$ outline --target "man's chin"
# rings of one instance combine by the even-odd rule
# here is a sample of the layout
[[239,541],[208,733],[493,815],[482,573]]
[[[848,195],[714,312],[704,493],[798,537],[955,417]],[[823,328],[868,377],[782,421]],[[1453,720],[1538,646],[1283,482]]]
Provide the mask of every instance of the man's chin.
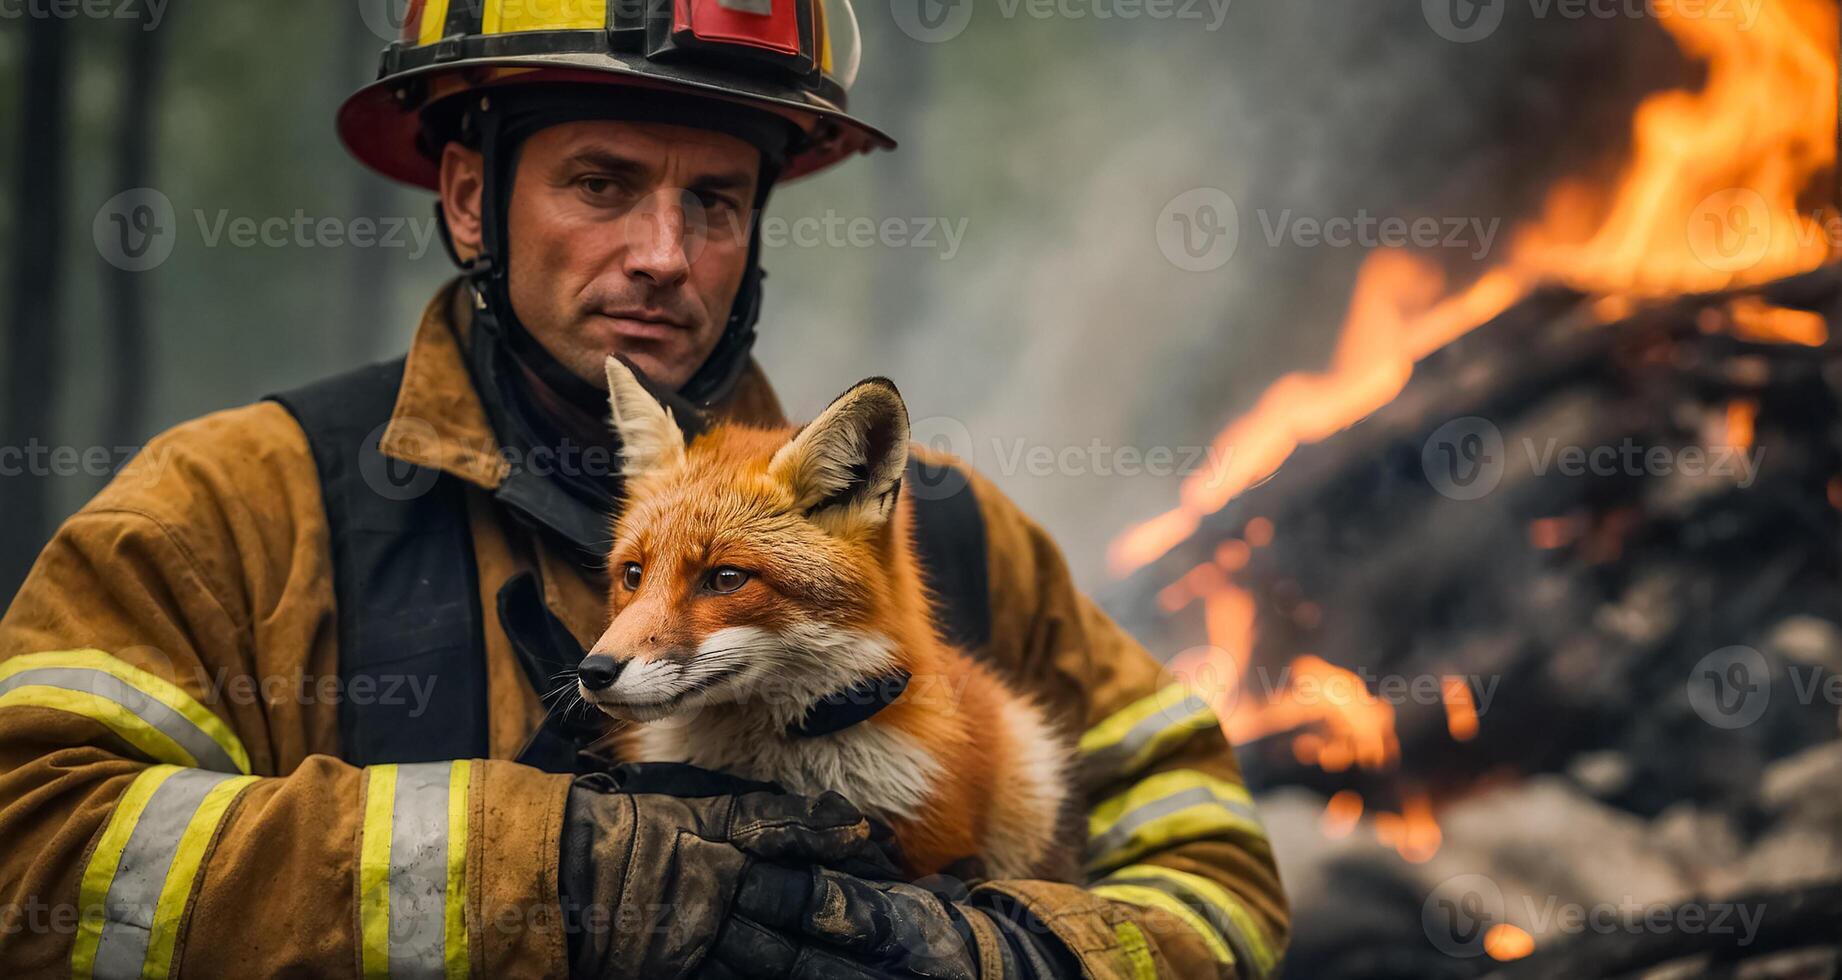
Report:
[[636,367],[648,382],[670,391],[676,391],[688,381],[701,363],[694,354],[661,349],[663,345],[624,341],[609,348],[600,348],[587,353],[578,369],[584,378],[590,380],[598,387],[605,387],[605,362],[610,355],[623,357]]

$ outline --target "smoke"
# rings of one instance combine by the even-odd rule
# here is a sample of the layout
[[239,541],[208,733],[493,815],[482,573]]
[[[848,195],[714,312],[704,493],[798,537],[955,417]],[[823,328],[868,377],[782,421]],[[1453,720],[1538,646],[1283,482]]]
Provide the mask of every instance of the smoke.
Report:
[[[1213,435],[1281,372],[1323,365],[1341,324],[1355,270],[1385,221],[1511,228],[1556,176],[1612,166],[1621,155],[1632,109],[1647,90],[1692,82],[1655,23],[1559,18],[1555,8],[1507,3],[1502,27],[1479,43],[1453,43],[1435,31],[1421,5],[1236,0],[1218,31],[1196,21],[1038,19],[979,4],[963,35],[928,45],[902,35],[880,5],[863,5],[867,79],[887,54],[906,74],[856,94],[855,108],[875,122],[884,110],[904,121],[902,157],[854,162],[855,174],[786,189],[772,212],[793,217],[822,215],[830,208],[874,218],[964,220],[965,242],[950,262],[921,247],[774,249],[762,356],[795,417],[808,417],[856,378],[886,373],[902,388],[922,431],[965,454],[1058,539],[1084,587],[1104,585],[1103,550],[1119,529],[1170,507],[1186,468],[1209,465]],[[1229,258],[1173,254],[1172,237],[1196,233],[1223,195],[1232,204],[1238,236]],[[1430,249],[1459,281],[1493,263],[1509,236],[1443,238]]]

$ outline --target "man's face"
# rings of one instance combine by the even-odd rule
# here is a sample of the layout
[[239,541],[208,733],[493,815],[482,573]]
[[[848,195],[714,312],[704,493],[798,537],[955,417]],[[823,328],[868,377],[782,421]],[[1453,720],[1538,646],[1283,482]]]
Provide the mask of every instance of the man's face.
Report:
[[[540,131],[525,142],[517,164],[509,215],[509,287],[514,311],[531,334],[572,373],[594,384],[605,384],[604,362],[610,354],[624,354],[652,378],[675,389],[687,381],[708,357],[720,337],[746,268],[751,212],[759,169],[759,151],[738,138],[699,129],[661,124],[593,121],[563,124]],[[459,245],[478,247],[477,226],[462,221],[454,234]],[[450,194],[450,161],[444,159],[443,194],[453,227],[455,195]],[[465,177],[466,152],[450,147],[462,156],[457,171]]]

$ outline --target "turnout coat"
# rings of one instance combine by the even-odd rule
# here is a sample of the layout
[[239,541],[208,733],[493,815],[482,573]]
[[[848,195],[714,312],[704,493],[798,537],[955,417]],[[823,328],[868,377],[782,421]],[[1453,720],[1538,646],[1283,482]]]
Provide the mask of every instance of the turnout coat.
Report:
[[[558,837],[570,776],[518,762],[546,717],[537,687],[500,618],[508,581],[534,582],[549,615],[586,643],[604,628],[606,579],[532,525],[468,369],[469,309],[451,285],[428,306],[405,361],[377,373],[388,420],[368,434],[359,467],[381,463],[420,475],[424,500],[444,499],[460,530],[461,551],[385,590],[335,579],[336,549],[379,539],[392,562],[406,537],[359,525],[332,533],[340,508],[322,486],[363,487],[313,444],[287,397],[212,414],[162,434],[55,534],[0,622],[0,952],[7,976],[563,976],[566,944],[558,912]],[[1087,819],[1086,885],[1001,880],[980,885],[1026,907],[1074,950],[1092,978],[1260,977],[1275,971],[1288,926],[1271,852],[1213,711],[1075,589],[1054,543],[988,482],[955,461],[920,453],[963,481],[953,508],[962,552],[947,591],[987,599],[957,625],[958,639],[1022,690],[1037,696],[1077,742]],[[783,422],[777,399],[754,366],[722,413],[767,424]],[[452,617],[433,618],[417,605],[417,589],[463,565],[467,591]],[[458,678],[412,669],[419,646],[463,643],[479,665]],[[341,656],[358,612],[391,628],[396,650]]]

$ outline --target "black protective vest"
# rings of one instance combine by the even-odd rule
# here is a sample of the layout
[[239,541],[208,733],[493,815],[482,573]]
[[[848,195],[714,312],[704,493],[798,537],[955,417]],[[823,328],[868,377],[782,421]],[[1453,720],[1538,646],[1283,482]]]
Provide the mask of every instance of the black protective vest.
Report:
[[[466,483],[450,475],[385,457],[378,448],[402,383],[405,359],[398,358],[273,396],[303,428],[319,474],[330,537],[342,697],[338,705],[342,758],[358,766],[487,757],[488,711],[481,591],[467,516]],[[903,488],[913,495],[918,552],[946,638],[969,652],[982,655],[991,631],[985,528],[966,474],[953,467],[926,467],[912,461]],[[496,586],[500,618],[535,690],[545,694],[559,670],[572,668],[574,640],[542,604],[541,589],[528,572]],[[552,714],[519,759],[559,773],[575,769],[577,753],[595,726]],[[500,492],[498,502],[521,512],[529,509],[528,494]],[[547,515],[525,514],[540,526]]]

